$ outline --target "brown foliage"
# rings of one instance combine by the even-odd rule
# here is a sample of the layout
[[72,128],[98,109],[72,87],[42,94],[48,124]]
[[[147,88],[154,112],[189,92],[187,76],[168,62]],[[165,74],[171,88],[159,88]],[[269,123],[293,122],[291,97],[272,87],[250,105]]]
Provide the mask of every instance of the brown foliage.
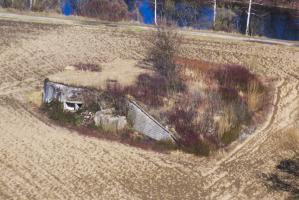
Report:
[[99,18],[103,20],[116,21],[126,20],[129,18],[129,14],[128,9],[126,3],[122,0],[87,0],[89,1],[82,2],[79,6],[79,12],[78,10],[79,15]]
[[176,31],[170,27],[160,26],[157,30],[150,35],[145,43],[148,49],[149,49],[146,56],[146,60],[152,62],[154,68],[161,76],[165,78],[167,86],[168,91],[177,91],[185,89],[180,76],[180,70],[179,65],[175,62],[175,58],[179,51],[182,40],[181,35]]
[[264,106],[264,100],[263,96],[265,92],[265,88],[259,79],[252,73],[243,66],[235,65],[218,65],[193,59],[176,57],[176,63],[181,66],[181,71],[185,79],[189,81],[191,85],[199,80],[203,80],[207,84],[207,88],[200,88],[196,91],[207,94],[194,108],[194,96],[185,95],[181,102],[177,102],[169,117],[170,122],[175,128],[178,133],[182,138],[182,143],[187,146],[193,146],[199,139],[207,141],[211,148],[227,145],[238,138],[243,125],[247,124],[252,120],[252,115]]
[[74,66],[77,70],[86,71],[97,72],[101,72],[102,70],[100,66],[96,64],[86,63],[77,63],[79,64],[75,64]]
[[165,78],[162,77],[158,75],[141,74],[138,77],[136,84],[133,86],[128,87],[127,90],[130,95],[134,97],[138,100],[146,104],[147,105],[152,106],[154,107],[163,105],[163,98],[167,96],[167,91],[166,82]]

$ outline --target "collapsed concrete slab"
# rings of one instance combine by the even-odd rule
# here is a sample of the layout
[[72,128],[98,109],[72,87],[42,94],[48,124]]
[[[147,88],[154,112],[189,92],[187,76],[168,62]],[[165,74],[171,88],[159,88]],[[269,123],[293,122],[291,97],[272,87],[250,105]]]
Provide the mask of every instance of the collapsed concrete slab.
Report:
[[43,102],[45,103],[49,103],[55,100],[59,101],[59,102],[63,103],[63,106],[64,110],[72,111],[76,111],[81,108],[84,103],[83,96],[84,89],[80,88],[67,86],[63,84],[52,82],[47,79],[44,81]]
[[155,140],[160,141],[170,141],[175,142],[175,138],[173,134],[149,114],[140,106],[135,102],[130,100],[128,102],[128,118],[132,123],[135,130]]

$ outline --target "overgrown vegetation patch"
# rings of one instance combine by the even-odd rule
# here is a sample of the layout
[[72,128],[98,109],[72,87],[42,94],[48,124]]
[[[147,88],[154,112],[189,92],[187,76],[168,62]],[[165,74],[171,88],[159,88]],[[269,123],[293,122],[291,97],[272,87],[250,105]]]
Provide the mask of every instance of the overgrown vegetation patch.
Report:
[[44,104],[42,105],[41,110],[47,114],[49,118],[58,122],[61,124],[77,125],[81,125],[83,121],[83,117],[81,114],[82,111],[71,113],[73,112],[65,112],[63,108],[63,104],[58,101],[55,100],[51,102],[46,104]]
[[[134,93],[129,94],[143,103],[151,107],[152,113],[164,123],[169,125],[173,131],[177,134],[179,146],[185,150],[196,154],[207,155],[212,151],[221,147],[225,147],[237,139],[243,129],[251,124],[253,119],[258,112],[262,112],[266,105],[269,99],[267,97],[268,89],[257,75],[249,71],[246,67],[238,65],[227,65],[215,64],[182,57],[178,57],[180,50],[180,45],[183,41],[182,37],[172,29],[163,27],[150,35],[147,41],[148,53],[146,59],[152,62],[155,76],[159,76],[164,78],[165,82],[154,81],[162,86],[160,92],[156,94],[157,87],[148,87],[146,93],[159,95],[146,95],[146,98],[142,98]],[[151,102],[159,102],[154,108]],[[138,81],[135,87],[140,87]]]
[[[83,96],[84,104],[78,111],[71,111],[64,109],[64,103],[57,100],[53,100],[49,103],[43,103],[40,108],[41,112],[58,125],[74,130],[83,135],[117,141],[137,147],[166,153],[167,151],[177,149],[176,145],[169,141],[156,141],[136,131],[132,127],[132,122],[128,121],[122,128],[118,129],[118,125],[114,126],[115,125],[113,121],[109,121],[123,116],[128,118],[128,111],[126,95],[127,88],[123,87],[116,82],[108,81],[105,90],[89,90],[86,87],[86,91]],[[105,116],[107,120],[105,125],[99,124],[96,123],[96,116],[99,115],[98,112],[102,112]]]
[[[112,107],[111,114],[115,116],[128,116],[127,99],[133,99],[146,108],[148,112],[175,135],[178,148],[194,154],[207,156],[213,151],[227,146],[238,139],[243,129],[251,125],[257,113],[264,113],[266,105],[269,100],[268,94],[269,90],[264,84],[260,77],[249,71],[246,67],[239,65],[227,65],[215,64],[202,61],[178,56],[182,40],[181,36],[170,29],[162,27],[148,36],[145,44],[148,50],[145,61],[152,62],[152,73],[139,75],[134,85],[128,86],[123,86],[116,81],[108,80],[104,91],[99,91],[100,97],[95,97],[89,93],[85,98],[85,107],[77,113],[65,113],[57,102],[53,102],[45,106],[49,117],[55,120],[78,127],[84,126],[96,130],[104,137],[132,144],[136,146],[140,145],[152,148],[156,148],[157,143],[133,130],[129,120],[128,127],[120,131],[110,131],[101,127],[96,128],[93,121],[86,122],[86,113],[92,113]],[[167,150],[173,145],[163,144]]]

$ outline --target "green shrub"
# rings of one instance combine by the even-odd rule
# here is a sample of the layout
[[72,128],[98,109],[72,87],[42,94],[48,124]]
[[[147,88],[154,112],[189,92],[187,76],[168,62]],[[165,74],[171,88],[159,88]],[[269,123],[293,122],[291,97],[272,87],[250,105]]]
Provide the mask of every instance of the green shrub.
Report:
[[228,145],[229,144],[237,139],[238,139],[240,131],[241,131],[241,127],[239,126],[235,128],[233,128],[230,130],[226,132],[222,135],[221,141],[224,145]]
[[79,125],[83,122],[83,118],[80,114],[80,112],[75,112],[75,113],[63,111],[63,105],[61,102],[57,101],[51,101],[53,102],[43,104],[42,109],[45,113],[46,112],[49,118],[63,124]]

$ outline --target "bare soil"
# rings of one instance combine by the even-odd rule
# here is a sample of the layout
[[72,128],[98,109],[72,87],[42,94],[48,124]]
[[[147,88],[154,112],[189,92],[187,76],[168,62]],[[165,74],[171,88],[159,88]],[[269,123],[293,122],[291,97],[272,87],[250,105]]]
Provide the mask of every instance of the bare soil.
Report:
[[280,160],[291,157],[298,152],[299,145],[287,145],[288,135],[282,136],[286,131],[298,124],[299,98],[299,48],[292,47],[235,41],[197,36],[185,32],[189,39],[184,42],[182,56],[218,63],[233,63],[242,64],[261,75],[272,79],[275,90],[275,95],[267,120],[249,135],[231,145],[229,148],[207,158],[194,156],[177,151],[169,155],[148,151],[118,143],[81,135],[50,123],[41,121],[28,102],[28,92],[41,88],[43,79],[51,75],[64,71],[65,67],[79,63],[105,64],[118,60],[130,60],[139,61],[143,58],[144,50],[140,41],[144,36],[144,32],[128,31],[117,27],[77,25],[60,25],[17,22],[0,20],[0,173],[0,199],[170,199],[285,199],[290,195],[286,192],[272,190],[265,186],[262,174],[271,172]]

